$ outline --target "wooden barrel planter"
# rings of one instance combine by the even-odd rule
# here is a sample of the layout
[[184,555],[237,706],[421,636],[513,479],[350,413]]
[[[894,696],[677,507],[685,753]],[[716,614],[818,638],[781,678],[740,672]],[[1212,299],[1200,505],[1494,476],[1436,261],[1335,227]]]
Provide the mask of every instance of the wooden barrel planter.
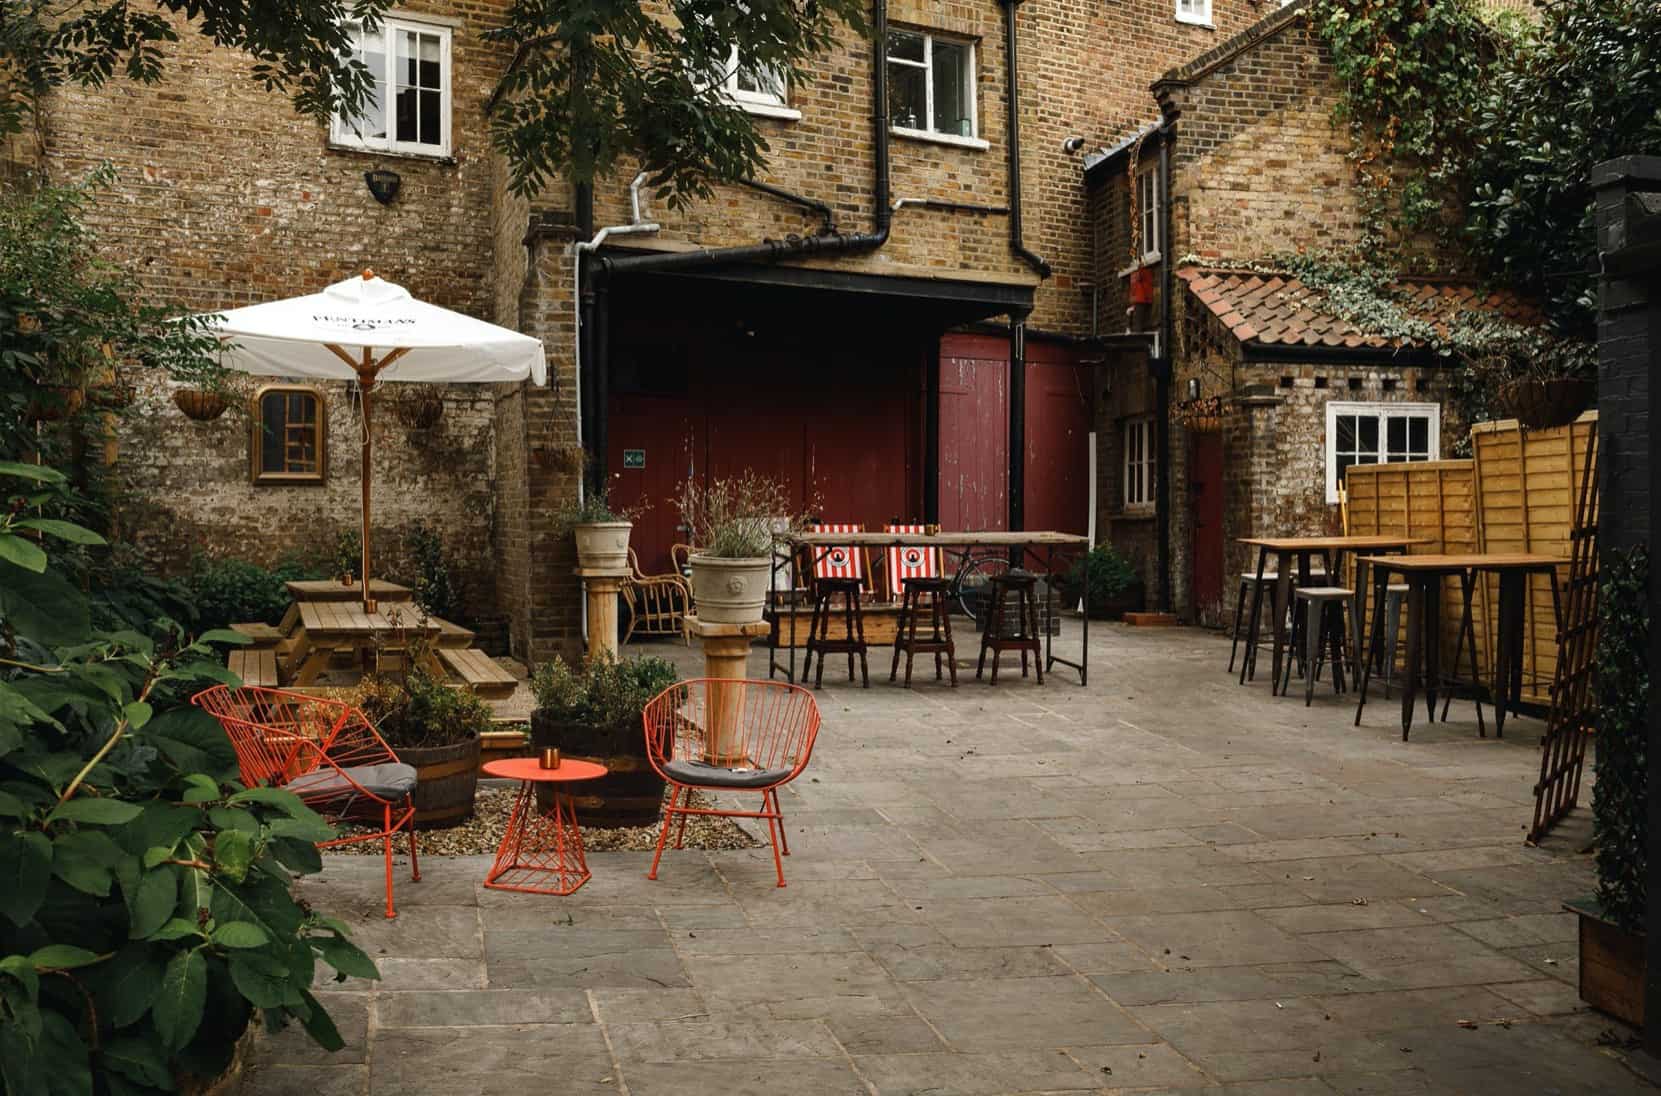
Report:
[[[665,782],[652,767],[646,755],[643,726],[637,717],[620,726],[604,727],[558,723],[538,712],[531,719],[531,742],[536,751],[553,746],[561,750],[561,757],[604,764],[609,771],[605,777],[566,788],[572,795],[582,826],[605,828],[635,827],[655,824],[660,818]],[[553,790],[551,785],[538,785],[539,805],[551,807]]]
[[417,829],[445,828],[460,824],[473,814],[481,750],[481,740],[476,736],[468,740],[438,747],[400,748],[394,750],[400,761],[414,767],[417,772],[417,784],[413,796],[416,812],[414,822]]

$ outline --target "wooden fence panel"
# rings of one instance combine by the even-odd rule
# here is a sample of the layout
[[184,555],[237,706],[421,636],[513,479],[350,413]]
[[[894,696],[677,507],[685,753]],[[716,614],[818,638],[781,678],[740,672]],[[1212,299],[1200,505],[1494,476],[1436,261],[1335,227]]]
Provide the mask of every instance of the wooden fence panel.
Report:
[[[1493,553],[1538,553],[1569,558],[1576,505],[1585,467],[1586,448],[1598,425],[1594,410],[1567,426],[1526,432],[1513,420],[1478,424],[1472,432],[1481,551]],[[1530,578],[1524,643],[1523,700],[1540,705],[1547,705],[1558,653],[1558,637],[1549,576],[1539,575]],[[1485,620],[1492,620],[1497,608],[1497,577],[1489,576],[1479,594]],[[1480,650],[1490,650],[1495,640],[1490,629],[1479,622]],[[1568,567],[1559,571],[1559,584],[1567,584]]]

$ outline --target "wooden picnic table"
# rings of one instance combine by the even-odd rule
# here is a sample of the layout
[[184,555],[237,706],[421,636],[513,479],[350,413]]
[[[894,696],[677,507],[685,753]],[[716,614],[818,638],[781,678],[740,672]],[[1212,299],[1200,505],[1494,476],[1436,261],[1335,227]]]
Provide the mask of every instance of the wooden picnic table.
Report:
[[[1297,583],[1300,587],[1312,585],[1311,562],[1316,554],[1323,556],[1328,582],[1340,582],[1344,553],[1405,551],[1409,546],[1429,543],[1427,538],[1391,535],[1328,536],[1239,538],[1239,542],[1259,550],[1247,635],[1253,637],[1240,670],[1241,685],[1255,676],[1256,638],[1260,625],[1263,581],[1271,555],[1275,558],[1274,633],[1271,691],[1279,687],[1286,636],[1286,608],[1290,603],[1293,563],[1297,571]],[[1375,556],[1357,556],[1356,601],[1351,623],[1352,652],[1358,657],[1361,650],[1361,623],[1366,611],[1366,566]]]
[[[334,652],[350,651],[356,657],[380,644],[400,647],[410,635],[436,641],[442,629],[438,621],[421,617],[404,607],[403,611],[367,613],[358,601],[303,601],[296,604],[300,624],[286,657],[285,672],[291,686],[311,685],[327,666]],[[423,667],[438,680],[444,680],[445,674],[435,655],[434,644],[423,653]]]
[[[804,552],[811,560],[814,554],[839,546],[870,548],[906,547],[910,546],[969,549],[1008,549],[1023,561],[1030,555],[1044,563],[1044,574],[1053,575],[1056,548],[1079,548],[1088,551],[1091,545],[1088,536],[1051,530],[1013,531],[959,531],[941,530],[933,533],[885,532],[801,533],[775,536],[775,543],[789,546],[787,553],[774,552],[771,590],[778,590],[778,570]],[[1045,671],[1058,664],[1077,670],[1081,686],[1088,684],[1088,611],[1083,616],[1080,655],[1077,663],[1054,654],[1051,630],[1045,626]],[[773,657],[779,635],[770,636],[769,676],[777,669],[785,669],[788,681],[795,681],[796,613],[790,612],[788,648],[790,652],[788,666],[777,663]]]
[[[362,582],[345,584],[337,579],[325,580],[298,580],[285,583],[289,596],[296,601],[361,601],[363,594]],[[382,579],[370,579],[370,597],[375,601],[402,602],[413,601],[413,588]]]
[[[1440,661],[1440,587],[1447,575],[1459,575],[1462,584],[1463,610],[1455,645],[1455,671],[1460,653],[1468,636],[1473,687],[1478,685],[1472,602],[1476,574],[1493,573],[1499,576],[1499,612],[1491,696],[1495,705],[1496,735],[1502,736],[1506,709],[1520,710],[1526,580],[1530,574],[1549,573],[1555,620],[1562,626],[1557,570],[1570,561],[1559,557],[1536,554],[1475,553],[1408,556],[1378,556],[1357,558],[1374,566],[1380,604],[1391,573],[1400,573],[1409,587],[1406,659],[1402,699],[1402,740],[1408,738],[1421,675],[1424,683],[1431,722],[1435,720],[1436,691],[1442,680]],[[1364,708],[1372,651],[1365,661],[1356,717],[1357,725]],[[1369,630],[1374,651],[1382,641],[1382,613]],[[1480,705],[1477,699],[1479,733],[1486,735]],[[1443,720],[1448,709],[1444,700]]]

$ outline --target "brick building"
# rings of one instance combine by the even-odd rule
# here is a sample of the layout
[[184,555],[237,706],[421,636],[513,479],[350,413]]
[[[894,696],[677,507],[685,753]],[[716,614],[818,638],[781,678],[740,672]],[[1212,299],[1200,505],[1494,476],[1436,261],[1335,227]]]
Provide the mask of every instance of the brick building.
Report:
[[[431,301],[542,337],[554,379],[546,389],[447,389],[445,414],[430,430],[389,426],[377,447],[377,540],[419,518],[438,529],[460,574],[465,601],[513,653],[533,659],[575,644],[578,613],[571,546],[552,532],[552,514],[578,490],[570,452],[579,437],[617,496],[653,503],[636,536],[648,561],[677,539],[669,497],[679,480],[752,466],[781,475],[830,517],[874,523],[901,515],[984,529],[1008,522],[1082,529],[1099,279],[1070,136],[1094,146],[1145,114],[1145,87],[1160,72],[1258,19],[1255,0],[1132,0],[1106,5],[1069,0],[892,1],[873,10],[884,48],[855,33],[817,60],[811,84],[730,89],[757,117],[772,151],[762,187],[730,186],[689,210],[643,209],[656,232],[615,233],[597,250],[577,248],[601,227],[634,220],[626,170],[584,194],[558,184],[528,201],[512,196],[486,133],[493,92],[511,57],[483,35],[502,20],[500,0],[408,0],[363,47],[397,82],[380,114],[357,127],[317,125],[246,76],[246,63],[186,30],[158,87],[121,83],[52,95],[27,154],[59,180],[109,159],[121,176],[96,213],[106,251],[134,267],[152,293],[183,309],[208,310],[312,291],[366,265]],[[120,453],[129,532],[165,564],[198,549],[264,559],[310,549],[352,523],[357,469],[349,393],[321,391],[330,453],[321,485],[254,483],[246,419],[186,423],[156,382],[147,386]],[[364,185],[368,170],[395,171],[401,189],[384,205]]]
[[[1216,624],[1232,606],[1238,575],[1254,564],[1236,538],[1339,531],[1338,489],[1344,468],[1354,463],[1447,457],[1468,427],[1448,398],[1451,361],[1426,347],[1357,328],[1319,292],[1276,264],[1276,256],[1341,252],[1361,245],[1368,230],[1364,195],[1353,177],[1348,129],[1333,123],[1341,89],[1299,0],[1154,81],[1149,111],[1159,118],[1090,157],[1085,176],[1103,321],[1104,362],[1097,373],[1098,500],[1103,536],[1141,561],[1150,599],[1190,620]],[[1407,279],[1396,287],[1408,314],[1439,321],[1467,309],[1494,309],[1521,321],[1531,315],[1513,299],[1487,296],[1468,278]],[[1417,239],[1393,242],[1434,268],[1449,269],[1450,257]]]

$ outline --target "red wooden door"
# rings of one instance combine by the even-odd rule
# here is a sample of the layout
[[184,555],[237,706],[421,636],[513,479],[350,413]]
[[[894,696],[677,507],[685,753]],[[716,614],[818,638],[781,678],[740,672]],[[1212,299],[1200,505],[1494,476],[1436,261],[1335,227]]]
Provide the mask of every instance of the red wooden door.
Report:
[[1193,601],[1198,622],[1216,626],[1222,620],[1224,585],[1223,489],[1223,447],[1220,433],[1192,434],[1189,466],[1192,515],[1192,581]]
[[1053,360],[1034,360],[1030,346],[1026,378],[1026,459],[1024,481],[1024,523],[1027,529],[1086,533],[1088,524],[1088,440],[1090,428],[1090,369],[1074,364],[1071,352],[1061,347],[1052,352]]
[[945,529],[979,531],[1007,529],[1008,357],[991,357],[993,340],[949,335],[941,344],[939,410],[940,433],[939,486],[940,523]]
[[630,538],[646,574],[671,571],[670,546],[688,539],[681,529],[676,501],[687,478],[704,473],[702,413],[686,395],[631,394],[611,399],[608,444],[609,497],[615,509],[644,507]]

